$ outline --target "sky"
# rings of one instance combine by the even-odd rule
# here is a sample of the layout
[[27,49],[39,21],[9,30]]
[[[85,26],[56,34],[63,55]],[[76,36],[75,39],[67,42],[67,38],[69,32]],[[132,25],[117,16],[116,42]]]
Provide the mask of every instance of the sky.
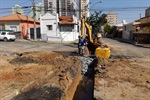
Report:
[[[126,20],[128,22],[133,22],[133,21],[145,16],[145,9],[149,7],[150,7],[150,0],[101,0],[101,2],[100,4],[99,2],[100,0],[91,0],[90,6],[89,6],[91,10],[91,12],[98,11],[102,11],[102,13],[106,13],[106,14],[111,11],[114,13],[118,15],[118,23],[120,23],[123,21],[121,20]],[[0,16],[2,16],[10,14],[10,9],[5,9],[5,10],[2,8],[10,8],[17,4],[19,4],[21,6],[31,6],[32,4],[31,0],[0,0]],[[35,0],[36,3],[38,3],[42,1],[43,0]],[[26,14],[29,14],[29,12],[27,8],[25,11]]]

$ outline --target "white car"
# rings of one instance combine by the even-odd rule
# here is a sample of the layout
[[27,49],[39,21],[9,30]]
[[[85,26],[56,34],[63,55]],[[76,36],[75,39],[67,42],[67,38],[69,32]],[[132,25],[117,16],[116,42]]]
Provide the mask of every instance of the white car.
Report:
[[16,36],[9,32],[1,31],[0,34],[0,40],[2,40],[6,42],[7,41],[15,41],[16,37]]

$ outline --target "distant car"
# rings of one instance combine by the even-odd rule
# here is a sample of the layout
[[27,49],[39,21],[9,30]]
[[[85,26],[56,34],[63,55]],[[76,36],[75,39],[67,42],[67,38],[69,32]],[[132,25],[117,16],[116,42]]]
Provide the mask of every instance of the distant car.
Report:
[[6,42],[7,41],[15,41],[16,37],[13,33],[5,31],[0,31],[0,40],[2,40]]

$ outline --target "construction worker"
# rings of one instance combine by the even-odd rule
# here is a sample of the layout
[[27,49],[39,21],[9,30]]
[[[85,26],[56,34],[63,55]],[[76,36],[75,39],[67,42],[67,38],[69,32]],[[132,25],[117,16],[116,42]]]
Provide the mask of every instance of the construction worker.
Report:
[[79,56],[82,52],[81,51],[82,46],[85,46],[86,44],[86,40],[82,37],[84,36],[79,36],[78,49]]
[[102,39],[102,35],[98,33],[97,36],[97,41],[98,45],[102,45],[103,44]]

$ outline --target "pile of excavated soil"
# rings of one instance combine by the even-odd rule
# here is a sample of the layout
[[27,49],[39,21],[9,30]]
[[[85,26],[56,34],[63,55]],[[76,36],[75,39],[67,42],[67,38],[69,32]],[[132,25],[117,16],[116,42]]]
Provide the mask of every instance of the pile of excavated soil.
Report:
[[0,63],[0,85],[0,91],[4,91],[0,93],[0,98],[3,98],[7,96],[13,92],[13,91],[18,90],[21,94],[14,98],[16,100],[21,100],[34,99],[43,100],[51,98],[56,98],[52,100],[64,97],[66,90],[70,86],[78,71],[81,66],[81,64],[80,60],[76,57],[72,56],[68,56],[53,52],[49,53],[41,52],[27,52],[19,54],[15,57],[0,57],[3,58],[0,62],[3,61],[3,63],[4,64]]
[[119,57],[113,57],[108,60],[108,64],[106,68],[107,69],[101,69],[101,73],[97,73],[95,79],[95,89],[94,94],[96,99],[99,100],[111,100],[109,99],[116,100],[148,100],[150,95],[150,70],[148,66],[147,67],[141,66],[137,63],[135,61],[131,61],[125,58]]

